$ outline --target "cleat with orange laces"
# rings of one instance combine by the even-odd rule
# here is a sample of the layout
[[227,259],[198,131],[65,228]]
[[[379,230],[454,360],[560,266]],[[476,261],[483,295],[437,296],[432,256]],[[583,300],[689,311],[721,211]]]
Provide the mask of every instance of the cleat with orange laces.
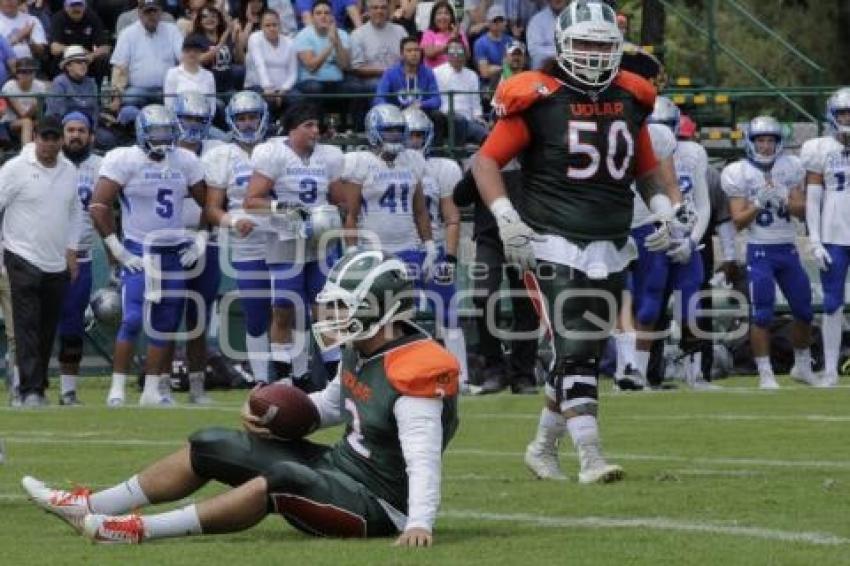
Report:
[[111,516],[98,514],[87,514],[83,521],[83,534],[93,542],[103,544],[138,544],[142,542],[144,535],[144,529],[142,518],[138,515]]
[[22,480],[22,486],[27,492],[31,500],[44,510],[58,516],[69,524],[78,532],[82,531],[84,517],[90,512],[89,502],[90,490],[82,487],[69,491],[49,488],[44,482],[30,476],[25,476]]

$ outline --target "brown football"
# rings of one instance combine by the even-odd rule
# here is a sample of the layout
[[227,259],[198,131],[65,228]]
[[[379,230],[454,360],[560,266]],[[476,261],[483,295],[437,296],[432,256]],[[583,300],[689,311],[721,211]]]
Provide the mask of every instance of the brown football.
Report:
[[317,429],[320,423],[320,417],[317,409],[306,393],[296,387],[284,384],[274,383],[257,388],[252,391],[249,400],[249,405],[251,412],[262,420],[262,424],[278,437],[291,440],[302,438]]

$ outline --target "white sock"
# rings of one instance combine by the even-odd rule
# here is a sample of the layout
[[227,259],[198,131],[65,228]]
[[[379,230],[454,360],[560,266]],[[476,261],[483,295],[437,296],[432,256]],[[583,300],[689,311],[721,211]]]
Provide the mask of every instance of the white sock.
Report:
[[203,395],[204,393],[205,372],[201,371],[197,372],[189,372],[189,380],[190,394],[196,396]]
[[631,365],[634,369],[635,361],[636,337],[636,332],[632,331],[623,332],[625,339],[624,359],[626,364]]
[[270,350],[272,361],[288,363],[292,364],[292,351],[291,344],[287,343],[270,343]]
[[574,445],[577,448],[584,445],[598,445],[600,441],[597,419],[591,415],[579,415],[566,420],[566,426]]
[[108,399],[117,398],[124,398],[125,386],[127,375],[120,373],[113,373],[110,389],[108,395]]
[[754,358],[760,378],[769,375],[773,375],[772,369],[769,356],[763,356],[759,357]]
[[91,495],[89,501],[89,506],[92,513],[111,515],[119,515],[150,504],[149,500],[141,488],[139,483],[138,474],[122,483]]
[[615,332],[614,336],[616,352],[616,360],[615,377],[619,377],[624,374],[627,362],[626,359],[626,353],[627,347],[626,343],[628,339],[625,332]]
[[161,377],[159,374],[146,374],[144,388],[141,396],[160,398],[162,395],[159,388]]
[[693,353],[689,356],[688,362],[691,379],[695,381],[699,381],[703,379],[702,372],[701,356],[702,352],[698,351]]
[[145,540],[202,534],[198,513],[195,505],[190,505],[183,508],[163,513],[142,517]]
[[446,348],[457,360],[460,366],[460,383],[462,387],[468,383],[468,374],[467,359],[465,339],[462,329],[458,328],[447,328],[444,333],[445,337],[445,344]]
[[811,370],[811,353],[809,348],[795,349],[794,350],[795,366],[807,372]]
[[831,314],[823,314],[822,329],[824,349],[824,374],[831,375],[837,374],[838,359],[841,345],[841,341],[843,322],[843,310],[841,309]]
[[292,363],[293,377],[299,378],[307,374],[308,368],[309,348],[307,340],[307,333],[303,331],[293,330],[293,343],[291,347],[293,352]]
[[64,395],[68,393],[76,391],[76,381],[77,375],[60,374],[60,386],[61,394]]
[[562,414],[552,411],[545,406],[541,412],[538,424],[538,428],[533,443],[537,445],[538,449],[554,452],[557,450],[558,440],[563,437],[566,432],[566,419]]
[[650,352],[638,349],[636,349],[634,353],[634,361],[635,369],[639,372],[642,377],[647,378],[647,372],[650,355]]
[[253,376],[256,381],[267,383],[269,380],[269,368],[270,346],[267,332],[255,337],[246,334],[246,347]]

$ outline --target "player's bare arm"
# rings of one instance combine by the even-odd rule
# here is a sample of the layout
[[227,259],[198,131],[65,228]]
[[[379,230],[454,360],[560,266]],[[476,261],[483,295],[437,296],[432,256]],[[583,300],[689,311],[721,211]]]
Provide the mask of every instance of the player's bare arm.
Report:
[[357,241],[356,230],[357,232],[357,222],[360,212],[362,188],[360,185],[346,181],[338,180],[329,184],[329,196],[330,202],[338,206],[344,213],[344,218],[343,227],[345,231],[345,245],[356,245]]
[[443,197],[440,201],[440,210],[445,228],[446,252],[448,255],[457,256],[460,236],[460,212],[458,208],[454,203],[452,197]]
[[747,199],[742,197],[731,197],[729,200],[729,207],[733,222],[735,226],[738,230],[743,230],[749,226],[757,216],[760,209]]
[[788,196],[788,209],[792,216],[804,221],[806,213],[806,197],[804,189],[802,185],[798,185],[790,189]]
[[414,190],[412,202],[413,206],[414,217],[418,234],[423,242],[432,241],[433,237],[432,235],[430,217],[429,219],[427,204],[421,184],[417,184],[416,189]]
[[118,195],[121,189],[120,185],[114,181],[105,177],[100,177],[96,183],[92,199],[89,205],[89,212],[96,228],[100,234],[104,238],[115,233],[116,229],[112,211],[114,202]]
[[274,185],[274,181],[262,174],[255,171],[252,174],[246,193],[244,204],[244,209],[252,211],[267,214],[273,212],[272,205],[272,201],[269,197]]
[[243,217],[234,217],[227,213],[225,209],[226,200],[227,200],[226,188],[207,184],[206,199],[204,209],[205,213],[210,225],[225,228],[232,227],[240,237],[246,237],[253,231],[255,224],[251,219]]

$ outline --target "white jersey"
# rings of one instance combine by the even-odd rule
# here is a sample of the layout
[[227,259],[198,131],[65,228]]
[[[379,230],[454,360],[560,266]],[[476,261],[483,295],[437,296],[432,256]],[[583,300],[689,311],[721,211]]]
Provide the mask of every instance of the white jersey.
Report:
[[[649,132],[654,154],[658,160],[666,159],[673,155],[677,148],[677,140],[671,129],[667,126],[662,124],[649,124]],[[635,193],[633,211],[632,229],[645,225],[653,221],[652,214],[643,198],[637,189],[636,184],[632,184],[632,189]]]
[[81,217],[80,236],[77,247],[77,251],[90,253],[95,241],[96,234],[89,211],[89,205],[94,191],[94,187],[97,180],[103,159],[97,155],[91,154],[77,166],[77,191],[81,202],[83,213]]
[[845,147],[832,136],[810,139],[803,144],[800,156],[805,170],[823,176],[824,189],[821,206],[821,222],[820,229],[822,242],[843,245],[850,245],[850,196],[847,189],[850,182],[850,154],[845,152]]
[[[342,174],[344,161],[343,153],[338,147],[324,144],[317,144],[310,156],[305,161],[290,148],[287,138],[272,138],[257,146],[252,153],[251,160],[252,170],[274,181],[272,198],[282,203],[308,207],[329,204],[329,185],[339,179]],[[267,239],[269,262],[273,263],[293,261],[297,258],[297,235],[294,231],[290,233],[276,229],[274,233],[269,233]],[[306,246],[303,259],[307,261],[314,260],[316,256],[315,246]]]
[[706,150],[696,142],[686,141],[679,141],[674,156],[675,168],[683,201],[687,205],[691,207],[697,213],[697,221],[691,232],[691,238],[695,241],[700,241],[705,233],[710,219],[710,202],[707,181],[708,158]]
[[445,247],[445,240],[444,225],[441,210],[441,198],[451,198],[455,185],[462,179],[462,172],[456,161],[446,158],[434,157],[426,159],[427,169],[422,180],[422,186],[431,222],[432,238],[436,245]]
[[189,187],[203,180],[203,170],[199,159],[190,151],[180,148],[169,151],[161,161],[150,159],[139,146],[114,148],[105,155],[100,168],[100,176],[107,178],[122,186],[119,196],[121,206],[123,238],[138,242],[159,245],[176,245],[185,241],[182,211]]
[[380,245],[381,249],[390,253],[419,249],[419,235],[414,221],[413,200],[414,192],[422,182],[427,166],[421,153],[405,149],[390,164],[371,151],[359,151],[346,154],[343,179],[361,186],[362,190],[360,215],[358,227],[362,233],[361,242],[367,246]]
[[251,156],[237,143],[219,145],[204,155],[201,161],[204,167],[205,179],[207,186],[226,190],[226,209],[231,217],[241,217],[248,218],[256,225],[248,237],[241,237],[231,230],[227,239],[233,252],[233,260],[238,261],[265,259],[268,233],[268,217],[245,213],[243,204],[252,173]]
[[[742,159],[725,167],[721,175],[722,188],[729,197],[739,197],[752,201],[758,192],[768,186],[769,182],[783,194],[788,195],[792,189],[799,186],[804,181],[804,171],[800,160],[793,155],[781,154],[768,172],[757,167],[747,159]],[[758,213],[747,229],[749,243],[762,244],[794,243],[796,237],[796,228],[786,205],[776,208],[771,204]]]
[[[184,227],[191,230],[197,230],[200,224],[202,209],[193,198],[189,197],[184,204],[182,215],[183,219]],[[224,142],[216,140],[202,140],[201,149],[199,157],[202,159],[211,151],[217,147],[224,145]],[[209,243],[214,244],[216,238],[212,237]]]

